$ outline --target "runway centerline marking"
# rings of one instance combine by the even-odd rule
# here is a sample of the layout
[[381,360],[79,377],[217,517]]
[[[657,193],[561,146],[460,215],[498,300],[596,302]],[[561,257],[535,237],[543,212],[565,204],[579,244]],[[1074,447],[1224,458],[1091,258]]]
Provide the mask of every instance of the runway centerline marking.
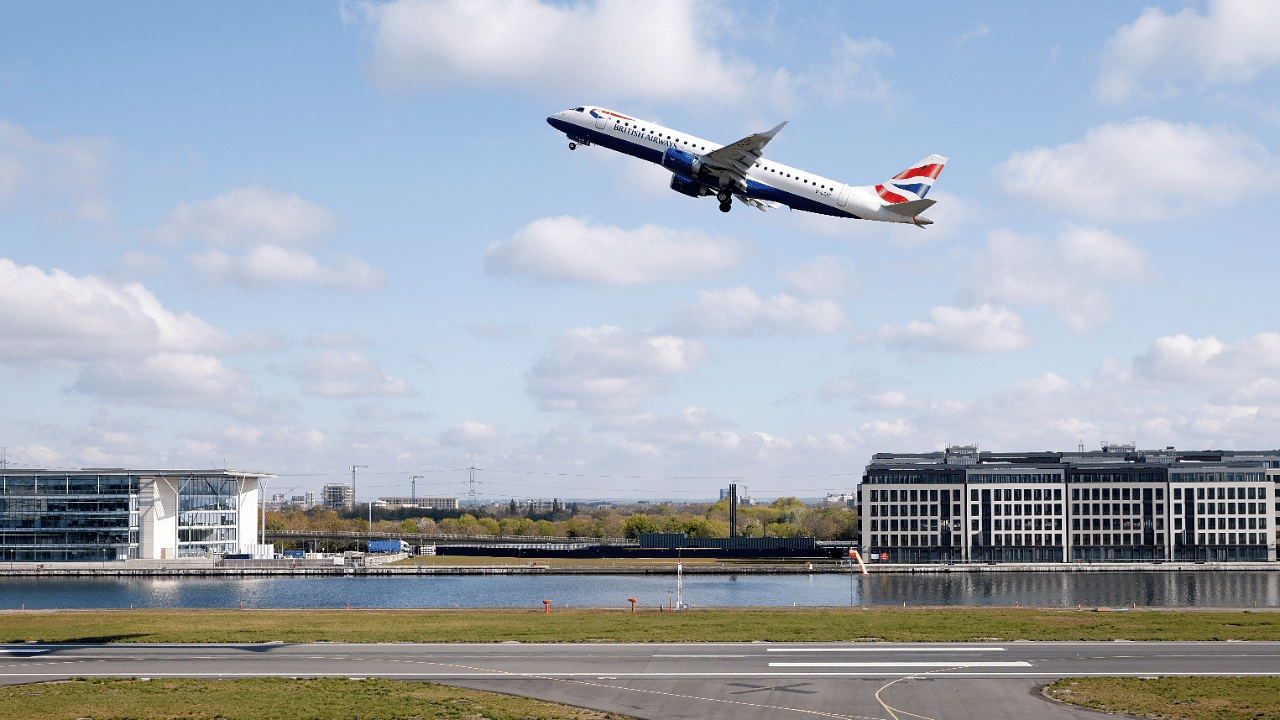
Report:
[[922,648],[900,647],[875,647],[806,648],[767,648],[766,652],[909,652],[913,653],[922,652],[951,652],[955,653],[1005,651],[1005,647],[926,647]]
[[[768,663],[769,667],[896,667],[917,668],[936,667],[953,664],[954,661],[948,662],[901,662],[886,661],[882,662],[842,662],[820,663]],[[1009,661],[1007,662],[973,662],[965,663],[963,667],[1032,667],[1031,663],[1023,661]]]

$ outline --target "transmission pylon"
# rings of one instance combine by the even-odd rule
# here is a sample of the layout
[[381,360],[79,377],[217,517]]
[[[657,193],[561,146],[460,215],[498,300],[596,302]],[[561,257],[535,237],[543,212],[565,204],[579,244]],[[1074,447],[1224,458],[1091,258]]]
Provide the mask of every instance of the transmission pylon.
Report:
[[469,468],[468,493],[468,503],[474,506],[477,502],[477,492],[476,490],[478,483],[476,479],[476,468],[474,464],[474,455],[471,455],[471,464]]

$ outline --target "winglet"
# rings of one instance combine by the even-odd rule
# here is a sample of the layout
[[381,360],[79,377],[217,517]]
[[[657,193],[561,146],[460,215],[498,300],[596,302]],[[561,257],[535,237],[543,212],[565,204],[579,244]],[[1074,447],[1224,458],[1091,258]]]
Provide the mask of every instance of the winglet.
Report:
[[784,121],[769,131],[764,133],[760,133],[761,136],[771,139],[790,121]]

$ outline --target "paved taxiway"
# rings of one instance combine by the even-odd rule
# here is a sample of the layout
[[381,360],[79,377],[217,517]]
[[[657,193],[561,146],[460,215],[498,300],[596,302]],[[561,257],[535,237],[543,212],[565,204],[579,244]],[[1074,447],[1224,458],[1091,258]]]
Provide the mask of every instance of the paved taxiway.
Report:
[[1046,681],[1065,676],[1280,675],[1280,643],[1219,643],[1143,642],[1071,643],[996,642],[939,644],[840,643],[558,644],[350,644],[338,643],[225,645],[0,645],[0,684],[18,684],[78,676],[201,677],[279,676],[296,677],[335,676],[431,680],[480,689],[531,696],[648,718],[732,718],[746,720],[816,717],[861,719],[926,718],[941,720],[1020,718],[1097,718],[1100,714],[1044,700],[1037,691]]

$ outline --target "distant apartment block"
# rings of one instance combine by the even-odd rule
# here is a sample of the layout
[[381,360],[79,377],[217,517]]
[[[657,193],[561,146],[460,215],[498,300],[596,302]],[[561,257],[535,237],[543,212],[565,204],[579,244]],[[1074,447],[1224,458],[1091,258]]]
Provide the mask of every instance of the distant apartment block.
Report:
[[351,483],[328,483],[322,487],[322,499],[324,510],[330,510],[351,509],[354,504],[354,490]]
[[457,498],[443,497],[417,497],[413,498],[399,497],[386,497],[378,499],[390,508],[416,508],[438,510],[455,510],[459,508],[459,502]]
[[1280,451],[1215,451],[1139,450],[1132,444],[1104,444],[1100,451],[1008,453],[979,452],[976,446],[952,446],[941,452],[909,454],[877,453],[866,468],[860,498],[861,544],[864,555],[875,560],[906,563],[962,561],[989,562],[1276,561],[1276,525],[1280,518]]

